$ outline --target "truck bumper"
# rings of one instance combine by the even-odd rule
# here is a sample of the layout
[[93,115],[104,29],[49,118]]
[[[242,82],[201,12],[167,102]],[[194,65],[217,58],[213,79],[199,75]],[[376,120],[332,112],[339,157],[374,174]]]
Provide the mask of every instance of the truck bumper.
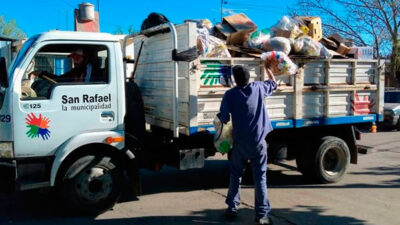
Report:
[[0,158],[0,179],[1,183],[0,188],[0,192],[12,192],[16,190],[16,183],[17,175],[16,164],[15,160],[1,160]]

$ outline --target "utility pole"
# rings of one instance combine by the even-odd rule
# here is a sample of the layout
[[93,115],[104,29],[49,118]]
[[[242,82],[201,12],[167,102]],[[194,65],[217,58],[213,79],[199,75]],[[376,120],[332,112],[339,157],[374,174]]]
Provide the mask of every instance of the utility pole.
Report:
[[100,0],[97,0],[97,4],[99,15],[100,13]]
[[69,21],[68,14],[68,10],[64,11],[66,12],[66,30],[68,30],[68,19]]

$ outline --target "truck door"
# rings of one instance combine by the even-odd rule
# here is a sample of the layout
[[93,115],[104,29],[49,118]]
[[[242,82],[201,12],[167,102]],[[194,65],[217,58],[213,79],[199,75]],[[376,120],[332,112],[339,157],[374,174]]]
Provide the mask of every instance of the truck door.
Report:
[[[42,43],[28,54],[19,71],[14,86],[13,115],[15,128],[14,130],[16,157],[52,156],[58,147],[72,138],[82,134],[93,134],[97,132],[113,130],[117,130],[117,90],[115,72],[112,61],[114,60],[109,54],[114,45],[106,43],[93,45],[89,44],[64,44],[57,44],[57,42],[46,42],[46,44]],[[83,58],[83,63],[79,65],[77,57],[79,53]],[[92,143],[105,141],[92,139]]]

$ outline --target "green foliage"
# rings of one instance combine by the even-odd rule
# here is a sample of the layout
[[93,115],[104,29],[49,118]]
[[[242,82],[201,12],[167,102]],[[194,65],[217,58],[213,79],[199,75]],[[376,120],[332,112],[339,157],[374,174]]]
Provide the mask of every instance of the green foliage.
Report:
[[4,18],[4,15],[1,15],[0,18],[0,34],[1,36],[5,36],[10,38],[21,39],[26,38],[26,36],[24,32],[18,28],[16,21],[14,20],[13,19],[7,22]]
[[126,31],[125,33],[124,29],[120,26],[117,27],[115,32],[113,33],[116,34],[132,34],[137,32],[135,28],[134,29],[133,25],[130,25]]

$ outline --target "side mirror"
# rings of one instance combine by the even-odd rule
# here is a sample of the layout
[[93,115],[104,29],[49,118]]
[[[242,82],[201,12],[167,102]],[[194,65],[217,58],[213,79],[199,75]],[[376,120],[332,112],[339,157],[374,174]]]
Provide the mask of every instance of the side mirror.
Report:
[[0,57],[0,86],[5,87],[3,88],[8,88],[8,77],[6,65],[6,61],[5,57]]

